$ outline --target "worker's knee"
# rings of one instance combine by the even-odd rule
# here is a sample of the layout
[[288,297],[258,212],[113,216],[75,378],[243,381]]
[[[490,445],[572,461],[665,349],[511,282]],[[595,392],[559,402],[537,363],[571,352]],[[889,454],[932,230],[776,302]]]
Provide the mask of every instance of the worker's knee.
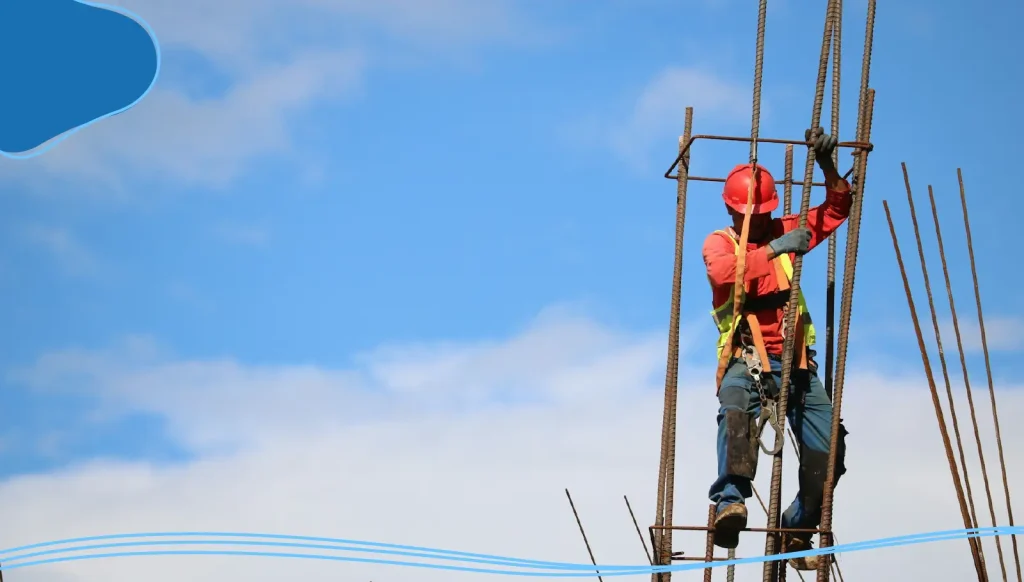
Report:
[[799,465],[799,485],[803,506],[809,510],[820,507],[822,503],[824,494],[824,486],[827,472],[829,452],[810,449],[804,449],[801,454]]
[[722,422],[725,430],[725,472],[731,475],[754,479],[758,457],[756,442],[754,417],[743,409],[729,408],[723,412]]
[[845,457],[846,455],[846,437],[848,433],[844,424],[840,420],[838,435],[835,475],[835,481],[837,482],[839,478],[846,473]]
[[720,406],[723,411],[729,409],[737,409],[743,411],[747,410],[750,398],[749,393],[749,388],[745,385],[737,383],[728,383],[724,382],[719,392],[719,398]]
[[[827,447],[821,449],[806,447],[801,452],[799,472],[799,480],[801,495],[804,506],[809,508],[820,507],[823,500],[829,461],[829,452]],[[846,471],[845,459],[846,451],[845,437],[849,433],[840,421],[836,450],[835,469],[831,486],[835,487],[839,479]]]

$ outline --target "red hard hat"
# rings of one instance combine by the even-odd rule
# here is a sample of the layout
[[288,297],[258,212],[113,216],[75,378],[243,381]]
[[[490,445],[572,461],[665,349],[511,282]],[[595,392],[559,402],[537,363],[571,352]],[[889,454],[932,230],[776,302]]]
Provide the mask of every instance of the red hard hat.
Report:
[[[723,191],[723,198],[726,204],[736,212],[741,213],[745,212],[749,188],[753,173],[751,164],[743,164],[735,167],[727,176]],[[752,214],[758,214],[769,213],[778,207],[778,197],[774,179],[766,169],[758,164],[757,180],[753,192],[753,201]]]

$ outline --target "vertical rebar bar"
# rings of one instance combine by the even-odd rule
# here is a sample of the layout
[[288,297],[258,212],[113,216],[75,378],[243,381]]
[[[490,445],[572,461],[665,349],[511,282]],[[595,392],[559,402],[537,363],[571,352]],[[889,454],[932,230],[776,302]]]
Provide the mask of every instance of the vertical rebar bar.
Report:
[[[656,506],[656,525],[671,525],[673,513],[677,399],[678,384],[681,285],[687,186],[688,186],[689,149],[679,166],[677,182],[676,231],[674,264],[665,388],[660,466],[659,471],[658,496]],[[671,562],[672,544],[672,530],[655,530],[656,546],[653,550],[657,564],[667,564]],[[693,107],[686,107],[684,133],[680,141],[680,150],[688,143],[692,130]],[[652,574],[652,582],[663,580],[667,582],[671,579],[671,572]]]
[[[966,516],[966,510],[963,500],[963,492],[960,485],[957,468],[953,458],[951,444],[937,390],[922,332],[914,304],[913,296],[900,251],[896,234],[887,202],[883,200],[883,205],[886,215],[892,239],[894,249],[902,277],[910,311],[929,388],[944,447],[950,467],[958,497],[961,502],[962,513]],[[979,580],[984,575],[978,570]],[[969,517],[965,517],[965,522],[969,521]]]
[[[824,489],[820,526],[820,546],[831,545],[832,509],[838,443],[841,419],[841,409],[847,348],[859,238],[860,222],[866,178],[868,152],[861,149],[855,163],[856,170],[853,189],[854,197],[851,207],[846,243],[841,301],[832,392],[832,413],[829,460]],[[870,141],[874,99],[874,90],[869,89],[870,72],[876,5],[876,0],[868,0],[858,106],[856,137],[858,141]],[[817,573],[817,582],[828,582],[830,570],[826,564],[820,564]]]
[[[968,247],[976,300],[981,340],[985,363],[994,423],[995,433],[1010,528],[1014,527],[1014,521],[1000,430],[995,393],[981,303],[980,291],[974,254],[964,187],[961,169],[957,170]],[[1016,535],[1011,536],[1018,582],[1022,581],[1022,574]]]
[[[837,234],[834,232],[829,235],[828,247],[826,297],[826,337],[824,365],[824,387],[831,400],[833,389],[834,354],[835,284]],[[840,104],[841,35],[842,31],[843,9],[842,0],[833,0],[835,4],[835,13],[833,19],[832,48],[832,87],[831,134],[839,141]],[[833,151],[833,162],[838,168],[839,149]]]
[[783,215],[790,215],[792,206],[792,181],[793,159],[793,145],[786,145],[785,154],[784,202]]
[[[952,393],[936,310],[934,304],[922,241],[906,164],[901,163],[907,194],[909,208],[921,265],[923,280],[934,330],[941,369],[945,383],[954,435],[960,457],[964,480],[962,482],[958,468],[954,476],[958,500],[966,529],[977,527],[976,515],[970,488],[965,458]],[[980,546],[981,542],[980,538],[969,538],[972,555],[980,580],[988,579]],[[948,449],[948,461],[952,468],[957,466],[952,449]],[[964,483],[966,483],[967,496],[965,501],[964,492]]]
[[708,529],[706,540],[705,555],[705,563],[709,564],[709,567],[705,568],[703,578],[703,582],[711,582],[713,570],[710,565],[714,558],[713,530],[716,513],[716,508],[715,504],[709,504]]
[[[781,490],[782,456],[782,445],[784,441],[787,409],[798,319],[801,272],[804,257],[797,255],[794,261],[789,300],[783,328],[786,332],[783,349],[780,390],[777,408],[778,426],[775,436],[775,449],[780,451],[773,456],[768,518],[768,528],[778,527]],[[827,5],[811,124],[812,129],[819,125],[824,93],[835,4],[835,0],[829,0]],[[807,154],[800,212],[798,223],[800,228],[805,227],[809,208],[815,161],[813,151],[809,148]],[[763,582],[775,582],[778,578],[779,567],[786,567],[776,559],[764,562],[763,573]],[[765,556],[775,555],[781,542],[780,536],[768,533],[766,537]]]

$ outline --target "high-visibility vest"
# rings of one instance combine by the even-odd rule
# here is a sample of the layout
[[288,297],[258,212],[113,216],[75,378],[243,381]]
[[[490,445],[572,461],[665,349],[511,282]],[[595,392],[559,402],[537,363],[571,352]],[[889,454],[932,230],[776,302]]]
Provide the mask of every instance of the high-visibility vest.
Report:
[[[721,305],[714,308],[711,312],[712,317],[720,333],[717,345],[717,357],[721,359],[722,353],[733,334],[737,321],[733,318],[734,284],[730,288],[727,300]],[[808,346],[815,345],[815,330],[801,290],[798,295],[798,312],[800,321],[804,323],[803,336],[803,345]],[[785,288],[788,289],[793,275],[793,267],[788,254],[781,254],[772,259],[779,261],[785,275]],[[720,233],[726,236],[734,245],[737,255],[739,251],[739,244],[732,235],[722,229],[714,232]]]

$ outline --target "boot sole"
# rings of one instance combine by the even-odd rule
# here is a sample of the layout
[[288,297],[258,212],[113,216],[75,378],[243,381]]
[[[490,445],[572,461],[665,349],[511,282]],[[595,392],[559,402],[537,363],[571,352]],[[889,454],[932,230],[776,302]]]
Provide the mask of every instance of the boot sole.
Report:
[[722,518],[716,523],[713,538],[714,545],[726,549],[734,549],[738,546],[739,534],[747,526],[747,516],[740,514],[736,514]]

